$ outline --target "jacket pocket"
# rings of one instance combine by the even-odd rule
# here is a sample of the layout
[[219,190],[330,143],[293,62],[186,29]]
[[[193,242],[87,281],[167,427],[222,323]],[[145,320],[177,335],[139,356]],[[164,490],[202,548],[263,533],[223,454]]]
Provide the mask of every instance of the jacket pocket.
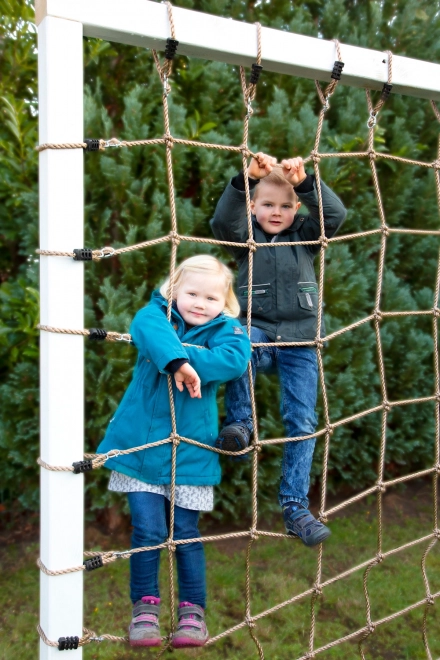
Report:
[[310,339],[314,339],[316,335],[317,320],[318,312],[318,289],[316,284],[311,282],[299,282],[297,295],[298,299],[298,328],[300,336]]
[[[272,292],[270,283],[264,284],[253,284],[251,288],[252,302],[252,314],[259,316],[269,313],[272,309]],[[249,290],[248,286],[244,286],[239,288],[240,305],[243,312],[246,313],[247,309]]]

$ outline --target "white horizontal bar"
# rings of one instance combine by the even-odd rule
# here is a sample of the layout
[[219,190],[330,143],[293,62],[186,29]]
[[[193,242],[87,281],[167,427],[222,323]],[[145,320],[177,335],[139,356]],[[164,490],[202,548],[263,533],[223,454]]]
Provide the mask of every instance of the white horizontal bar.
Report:
[[[36,0],[36,19],[38,23],[47,15],[63,18],[83,23],[84,35],[136,46],[163,50],[166,38],[171,36],[166,5],[148,0],[44,0]],[[237,65],[249,66],[256,60],[257,38],[255,25],[180,8],[174,6],[173,15],[180,54]],[[262,32],[262,65],[269,71],[330,82],[330,75],[336,55],[334,42],[263,27]],[[424,61],[393,55],[393,92],[429,99],[440,100],[440,65]],[[341,56],[345,65],[341,83],[357,87],[380,89],[387,80],[387,56],[384,52],[341,44]]]

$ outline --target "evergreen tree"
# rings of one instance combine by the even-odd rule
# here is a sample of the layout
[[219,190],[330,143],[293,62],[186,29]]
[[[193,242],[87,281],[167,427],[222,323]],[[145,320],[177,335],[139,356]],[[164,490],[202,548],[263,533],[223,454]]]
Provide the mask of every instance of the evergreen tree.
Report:
[[[36,141],[34,32],[29,29],[30,8],[15,0],[0,0],[8,19],[0,42],[1,92],[5,122],[0,127],[0,139],[4,152],[0,159],[0,230],[9,248],[0,253],[1,295],[6,311],[0,327],[0,367],[5,377],[0,394],[12,404],[0,418],[1,474],[7,497],[20,499],[24,506],[35,506],[37,485],[36,370],[37,336],[32,329],[36,315],[35,283],[36,279],[36,159],[32,149]],[[287,0],[255,1],[179,0],[179,6],[299,33],[433,61],[440,62],[439,17],[435,6],[424,0],[358,3],[351,0],[312,0],[297,6]],[[170,226],[164,147],[158,146],[86,154],[86,246],[124,246],[166,234]],[[129,140],[163,135],[161,85],[149,51],[87,38],[85,42],[85,135]],[[170,98],[171,129],[174,136],[225,144],[241,144],[244,109],[237,67],[178,56],[175,61]],[[134,312],[148,301],[151,291],[163,280],[169,268],[169,245],[165,244],[86,265],[86,326],[127,331]],[[313,82],[263,71],[250,128],[250,147],[280,157],[306,153],[312,149],[320,105]],[[380,235],[330,245],[326,255],[326,322],[328,334],[372,313],[375,302]],[[371,322],[332,341],[325,351],[325,367],[332,422],[381,403],[375,334]],[[179,233],[210,238],[209,220],[227,180],[241,167],[241,155],[175,145],[173,155]],[[432,323],[429,317],[383,320],[381,327],[389,400],[429,396],[434,390],[432,359]],[[388,238],[382,310],[432,309],[438,245],[438,237],[393,235]],[[86,344],[87,450],[94,451],[130,377],[136,351],[131,346]],[[377,164],[387,223],[390,227],[437,228],[438,218],[433,171],[379,160]],[[436,158],[437,126],[429,103],[393,94],[380,114],[375,149],[429,162]],[[330,487],[360,488],[375,481],[381,425],[381,414],[374,414],[338,429],[332,437]],[[396,408],[390,416],[387,447],[387,474],[401,474],[433,464],[434,405],[429,403]],[[368,159],[322,159],[319,166],[324,180],[341,196],[349,212],[342,232],[350,233],[379,227],[379,216]],[[340,84],[332,98],[322,137],[321,152],[366,150],[368,114],[364,91]],[[250,509],[249,465],[225,462],[221,504],[215,514],[240,515]],[[279,419],[278,379],[262,376],[257,379],[257,402],[263,438],[285,435]],[[281,447],[269,447],[261,453],[259,477],[261,512],[275,506]],[[90,507],[102,507],[110,502],[104,469],[86,476]],[[179,260],[197,252],[211,251],[227,261],[229,257],[217,247],[183,242],[178,249]],[[314,466],[314,477],[320,474],[321,438]],[[21,479],[27,487],[16,488]]]

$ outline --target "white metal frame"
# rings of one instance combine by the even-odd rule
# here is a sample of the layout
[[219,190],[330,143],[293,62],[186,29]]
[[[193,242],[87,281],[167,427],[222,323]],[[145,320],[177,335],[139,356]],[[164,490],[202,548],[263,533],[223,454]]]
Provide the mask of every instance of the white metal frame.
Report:
[[[38,28],[40,143],[83,142],[83,35],[128,44],[162,50],[170,31],[166,5],[147,0],[50,0],[36,0],[36,20]],[[83,457],[83,362],[84,358],[83,337],[41,333],[41,458],[50,464],[68,465]],[[83,152],[79,150],[45,150],[40,155],[40,229],[42,249],[70,251],[83,245]],[[51,571],[83,563],[83,476],[62,472],[49,472],[43,469],[41,473],[41,559]],[[173,13],[180,54],[248,66],[256,59],[256,29],[253,25],[175,7]],[[270,71],[327,81],[335,59],[335,46],[332,42],[262,27],[262,65]],[[41,257],[41,324],[71,328],[83,328],[83,264],[65,258]],[[40,624],[48,638],[55,641],[61,636],[82,636],[82,572],[50,577],[41,572]],[[393,55],[393,92],[440,101],[440,65]],[[345,66],[341,84],[378,89],[387,81],[387,56],[381,52],[340,44]],[[58,649],[40,643],[40,657],[45,660],[58,657]],[[82,648],[69,652],[72,658],[82,658]]]

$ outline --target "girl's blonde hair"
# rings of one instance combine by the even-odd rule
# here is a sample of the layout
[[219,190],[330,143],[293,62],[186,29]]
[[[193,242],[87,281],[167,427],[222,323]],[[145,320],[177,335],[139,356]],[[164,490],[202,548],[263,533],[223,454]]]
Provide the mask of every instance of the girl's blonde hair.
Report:
[[185,274],[189,272],[204,274],[215,274],[224,276],[225,286],[225,304],[224,313],[231,317],[238,317],[240,310],[240,306],[233,290],[233,286],[234,276],[231,270],[219,260],[211,255],[206,254],[202,254],[188,258],[176,268],[172,284],[169,277],[160,288],[161,295],[168,300],[170,295],[173,295],[179,287]]

